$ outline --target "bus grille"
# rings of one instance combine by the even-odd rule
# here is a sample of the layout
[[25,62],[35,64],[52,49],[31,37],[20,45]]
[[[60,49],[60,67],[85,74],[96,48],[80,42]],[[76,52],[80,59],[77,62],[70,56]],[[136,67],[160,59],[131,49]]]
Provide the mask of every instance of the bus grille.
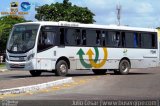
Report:
[[26,61],[27,56],[9,56],[9,60],[11,61],[18,62],[22,62]]

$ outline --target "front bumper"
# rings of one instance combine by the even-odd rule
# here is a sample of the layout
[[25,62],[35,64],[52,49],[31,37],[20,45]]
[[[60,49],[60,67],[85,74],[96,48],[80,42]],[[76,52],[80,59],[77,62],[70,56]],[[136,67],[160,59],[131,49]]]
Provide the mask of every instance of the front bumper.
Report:
[[34,70],[36,68],[34,64],[33,60],[22,62],[15,62],[6,60],[6,68],[9,70],[26,70],[26,71],[30,70]]

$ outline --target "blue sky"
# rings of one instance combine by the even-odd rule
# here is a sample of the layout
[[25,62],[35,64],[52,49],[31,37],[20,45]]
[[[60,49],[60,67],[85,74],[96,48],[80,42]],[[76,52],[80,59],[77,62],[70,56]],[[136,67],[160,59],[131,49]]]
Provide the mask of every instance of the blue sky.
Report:
[[[122,8],[121,17],[121,25],[126,25],[140,27],[144,27],[155,28],[159,26],[160,26],[160,0],[69,0],[75,5],[81,6],[83,7],[87,7],[96,15],[94,18],[96,21],[95,25],[96,24],[101,24],[106,25],[111,24],[115,24],[117,23],[116,14],[116,4],[121,4]],[[10,2],[14,1],[18,1],[19,3],[19,4],[24,1],[27,1],[31,3],[32,5],[28,15],[25,16],[25,18],[31,20],[36,21],[36,19],[34,19],[34,17],[36,13],[34,7],[35,9],[35,5],[41,6],[41,5],[54,3],[57,2],[61,2],[64,0],[1,0],[0,3],[0,12],[5,11],[10,11]],[[20,7],[19,10],[21,11]]]

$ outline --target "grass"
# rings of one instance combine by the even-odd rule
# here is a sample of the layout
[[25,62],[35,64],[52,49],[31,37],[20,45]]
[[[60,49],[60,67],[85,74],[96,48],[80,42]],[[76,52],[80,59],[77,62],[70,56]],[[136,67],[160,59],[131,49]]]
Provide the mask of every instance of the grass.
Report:
[[5,63],[0,63],[0,68],[1,68],[5,67]]

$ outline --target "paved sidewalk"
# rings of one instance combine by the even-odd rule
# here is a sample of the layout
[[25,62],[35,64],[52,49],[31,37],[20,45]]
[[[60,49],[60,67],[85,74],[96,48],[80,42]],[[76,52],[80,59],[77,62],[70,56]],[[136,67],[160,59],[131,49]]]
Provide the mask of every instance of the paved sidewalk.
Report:
[[[73,82],[72,77],[68,77],[68,78],[55,79],[51,81],[38,84],[34,84],[25,86],[17,87],[13,87],[8,89],[4,89],[0,90],[0,95],[11,94],[17,94],[29,92],[31,91],[31,92],[40,90],[55,86],[60,85],[67,83]],[[15,85],[18,84],[19,86],[19,83],[14,83]]]
[[[0,90],[5,89],[13,88],[18,87],[26,86],[39,84],[48,82],[53,81],[54,81],[58,80],[63,79],[68,77],[60,77],[46,76],[42,76],[38,77],[28,77],[24,78],[26,77],[22,78],[24,77],[21,78],[17,78],[9,80],[0,80]],[[15,76],[10,75],[13,77]],[[16,76],[18,77],[18,75]]]
[[1,72],[10,71],[6,69],[6,67],[0,67],[0,72]]

